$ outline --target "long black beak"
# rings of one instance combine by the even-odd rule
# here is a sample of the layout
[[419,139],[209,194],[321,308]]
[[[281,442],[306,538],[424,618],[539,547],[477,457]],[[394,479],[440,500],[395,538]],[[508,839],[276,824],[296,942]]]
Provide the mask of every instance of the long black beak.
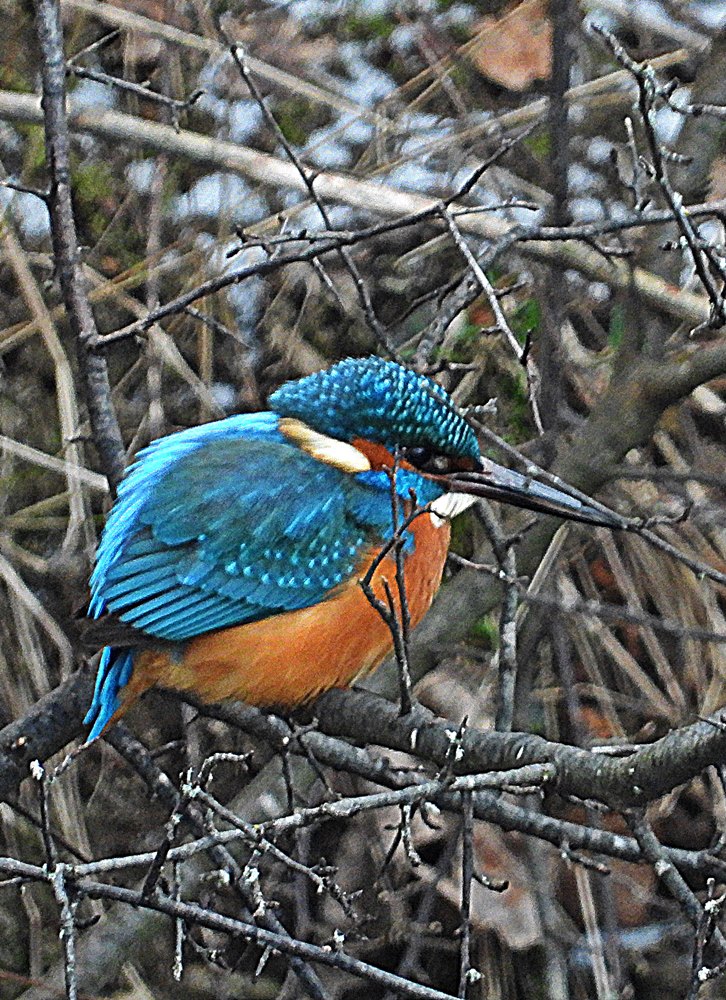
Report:
[[480,469],[472,472],[456,472],[445,477],[450,491],[497,501],[570,520],[617,529],[626,529],[630,526],[627,519],[605,508],[597,507],[558,489],[535,480],[528,476],[506,468],[482,457],[480,461]]

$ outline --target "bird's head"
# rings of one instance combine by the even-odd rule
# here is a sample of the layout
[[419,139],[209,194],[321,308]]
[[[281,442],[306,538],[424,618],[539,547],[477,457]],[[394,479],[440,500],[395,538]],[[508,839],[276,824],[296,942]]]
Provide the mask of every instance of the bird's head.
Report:
[[[498,465],[480,454],[476,433],[448,393],[431,378],[377,357],[344,360],[325,370],[285,384],[270,396],[269,404],[277,414],[311,429],[327,441],[343,442],[361,452],[377,468],[392,464],[395,456],[427,480],[435,481],[445,493],[492,499],[574,520],[622,528],[623,520],[601,511],[561,491]],[[467,504],[452,504],[452,510],[460,509]]]
[[430,378],[378,357],[347,359],[326,370],[284,385],[269,398],[270,406],[281,415],[298,419],[320,433],[350,443],[367,442],[384,447],[392,456],[397,450],[416,467],[421,467],[438,459],[441,471],[451,471],[444,468],[444,458],[463,463],[463,467],[473,470],[477,465],[480,453],[476,435],[446,391]]

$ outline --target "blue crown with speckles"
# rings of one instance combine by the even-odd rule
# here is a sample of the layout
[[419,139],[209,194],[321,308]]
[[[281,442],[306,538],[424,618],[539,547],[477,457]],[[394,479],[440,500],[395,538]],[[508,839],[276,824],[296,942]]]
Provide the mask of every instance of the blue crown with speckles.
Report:
[[479,448],[475,434],[445,390],[431,379],[384,359],[371,357],[362,359],[347,359],[326,370],[285,384],[269,397],[271,409],[284,416],[297,418],[321,433],[346,441],[358,438],[382,444],[390,450],[400,447],[429,447],[433,451],[457,457],[478,458]]

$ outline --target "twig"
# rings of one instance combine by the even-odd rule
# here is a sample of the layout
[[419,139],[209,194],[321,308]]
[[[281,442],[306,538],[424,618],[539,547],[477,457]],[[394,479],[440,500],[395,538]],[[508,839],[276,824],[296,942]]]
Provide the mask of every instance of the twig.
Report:
[[632,624],[662,632],[684,639],[691,639],[699,642],[726,643],[726,632],[696,628],[683,625],[675,619],[667,619],[622,605],[613,604],[590,599],[577,600],[553,598],[541,593],[532,593],[522,578],[511,577],[498,565],[478,563],[454,553],[449,553],[448,559],[457,565],[490,575],[503,583],[516,585],[520,600],[569,615],[580,615],[584,617],[598,618],[613,624]]
[[[240,45],[231,45],[230,50],[233,58],[246,85],[276,137],[301,178],[310,197],[317,208],[328,231],[334,231],[329,214],[314,186],[315,174],[307,169],[288,141],[285,135],[267,106],[250,72],[244,51]],[[377,341],[395,360],[399,360],[397,352],[387,333],[377,318],[369,291],[355,262],[346,247],[339,247],[338,253],[353,281],[364,315]]]
[[[389,473],[392,521],[392,532],[390,538],[385,541],[369,565],[365,574],[359,582],[368,601],[383,619],[391,632],[399,675],[400,715],[408,715],[413,709],[410,671],[408,660],[408,648],[410,625],[410,615],[405,584],[404,559],[403,547],[406,533],[415,520],[429,513],[430,505],[419,507],[413,495],[410,501],[412,509],[402,520],[400,509],[400,500],[397,490],[397,479],[398,457]],[[383,577],[381,582],[386,598],[386,603],[375,594],[372,583],[374,575],[384,560],[392,551],[394,556],[398,606],[395,600],[388,580]]]
[[5,451],[33,464],[68,477],[73,476],[95,491],[104,494],[108,494],[108,483],[105,477],[86,468],[55,457],[23,443],[0,434],[0,451]]
[[536,428],[541,435],[544,431],[538,405],[537,393],[539,384],[539,373],[526,348],[521,347],[507,320],[493,286],[476,258],[467,245],[457,224],[446,207],[442,205],[441,214],[455,244],[466,260],[476,280],[488,299],[498,328],[502,333],[510,348],[525,369],[529,392],[529,399]]
[[354,958],[345,953],[284,936],[224,915],[193,903],[178,901],[159,895],[144,901],[139,893],[131,890],[89,881],[78,883],[78,892],[94,899],[106,899],[155,910],[186,922],[269,947],[282,954],[313,963],[317,963],[354,975],[380,987],[392,989],[399,995],[417,1000],[452,1000],[449,994],[418,984]]
[[[489,428],[479,422],[475,418],[471,418],[481,435],[494,444],[517,463],[524,466],[524,471],[529,475],[534,475],[559,489],[605,513],[613,515],[611,510],[586,494],[574,488],[559,477],[544,469],[520,453]],[[700,578],[707,578],[726,586],[726,574],[707,563],[688,554],[665,540],[647,527],[649,522],[623,518],[622,528],[635,534],[689,568]]]
[[[301,190],[306,190],[295,168],[275,157],[181,129],[179,135],[170,127],[113,111],[74,110],[71,102],[70,118],[71,126],[113,142],[130,143],[207,164],[252,178],[261,183]],[[633,289],[651,307],[696,325],[708,318],[708,309],[701,296],[677,289],[652,273],[620,263],[603,261],[599,253],[571,244],[550,247],[546,234],[539,242],[537,227],[523,227],[512,237],[512,242],[528,240],[524,251],[536,259],[577,269],[594,280],[604,281],[615,289]],[[421,212],[432,213],[440,203],[429,198],[399,191],[385,185],[322,171],[316,176],[315,186],[319,196],[368,211],[373,207],[381,214],[396,218]],[[461,230],[494,242],[512,233],[511,224],[486,212],[462,217],[459,222]],[[0,118],[17,121],[40,122],[42,118],[34,97],[0,90]],[[123,330],[125,337],[141,331],[152,324],[152,319],[143,329]],[[179,309],[210,292],[192,296]],[[558,235],[554,243],[566,239]]]
[[76,65],[72,59],[66,63],[68,73],[80,79],[88,79],[132,94],[143,99],[163,105],[171,112],[172,124],[176,131],[179,131],[179,115],[194,105],[205,92],[201,89],[197,89],[187,98],[183,100],[172,98],[166,95],[150,90],[147,85],[138,84],[121,78],[115,77],[100,71]]
[[[411,622],[405,580],[404,559],[404,538],[402,534],[394,546],[395,574],[398,609],[388,589],[387,581],[384,581],[389,606],[399,636],[397,642],[394,638],[394,644],[397,650],[397,663],[399,671],[400,708],[402,716],[411,712],[413,700],[409,662],[409,645]],[[396,456],[390,477],[390,488],[392,524],[395,532],[400,521],[400,500],[397,487],[398,455]],[[418,506],[416,497],[412,494],[409,501],[414,512]]]
[[723,894],[717,897],[714,893],[716,880],[708,878],[708,898],[703,907],[703,915],[696,933],[696,941],[693,956],[691,986],[687,1000],[695,1000],[702,985],[722,975],[726,970],[726,959],[722,959],[716,966],[707,966],[704,959],[706,947],[712,940],[717,930],[717,922],[720,917],[725,899]]
[[[278,831],[274,824],[270,827],[266,824],[253,825],[246,822],[201,788],[195,790],[195,799],[206,805],[216,814],[240,832],[245,840],[258,852],[265,854],[278,861],[294,873],[301,874],[312,882],[317,892],[321,893],[326,891],[337,901],[348,916],[353,916],[349,900],[346,895],[340,888],[327,874],[321,876],[318,871],[295,860],[270,841],[265,835],[264,831],[269,828]],[[301,813],[297,809],[293,815],[297,816]]]
[[[726,301],[722,292],[717,288],[708,266],[713,267],[723,283],[726,282],[726,268],[717,255],[710,252],[710,247],[701,245],[689,218],[683,211],[683,198],[672,188],[667,167],[667,160],[671,157],[658,141],[655,122],[656,100],[664,94],[653,69],[646,63],[636,63],[629,55],[614,35],[598,25],[593,25],[591,29],[606,42],[615,57],[633,76],[638,86],[640,115],[650,155],[648,171],[659,187],[688,246],[696,272],[711,304],[711,314],[707,325],[716,329],[726,324]],[[666,101],[670,105],[670,93]]]
[[[698,943],[706,918],[703,907],[680,873],[667,856],[665,851],[646,819],[643,811],[635,811],[626,817],[645,857],[651,862],[658,877],[681,907],[696,930],[696,941],[694,949],[692,988],[688,995],[695,997],[704,980],[702,975],[703,963],[702,949]],[[726,961],[726,939],[719,928],[712,926],[711,940],[718,949],[722,963]]]
[[495,727],[497,731],[504,732],[511,731],[514,717],[517,668],[517,610],[520,590],[516,567],[515,538],[507,538],[489,505],[479,505],[478,513],[491,543],[498,567],[497,577],[504,583],[504,590],[499,619],[499,648],[497,652],[499,687],[498,691]]
[[726,585],[726,574],[700,559],[692,556],[668,542],[655,533],[645,528],[636,528],[634,532],[655,547],[664,552],[693,571],[699,580],[707,578],[722,585]]
[[96,40],[76,52],[68,61],[73,63],[85,56],[90,55],[109,45],[121,36],[121,30],[118,28],[114,28]]
[[[414,362],[417,368],[426,367],[432,354],[442,343],[448,329],[453,320],[478,298],[482,290],[482,286],[477,275],[467,272],[463,278],[459,278],[447,292],[447,297],[437,311],[436,315],[427,328],[419,335]],[[523,227],[514,227],[510,232],[493,241],[477,261],[477,266],[482,273],[494,264],[499,257],[522,238],[524,231]],[[496,290],[493,290],[495,300],[497,297]]]
[[29,186],[9,178],[4,178],[0,180],[0,187],[15,191],[19,193],[29,194],[39,198],[47,207],[49,200],[49,191]]
[[[107,900],[159,912],[190,925],[200,926],[272,949],[291,958],[324,965],[353,975],[384,988],[394,989],[398,994],[417,1000],[451,1000],[451,996],[438,990],[417,984],[352,957],[342,951],[335,951],[282,935],[240,920],[225,916],[216,911],[197,904],[174,899],[161,893],[145,900],[141,892],[86,879],[74,881],[74,889],[78,895],[96,899]],[[0,871],[10,872],[29,881],[48,882],[53,876],[40,867],[23,863],[10,858],[0,858]]]

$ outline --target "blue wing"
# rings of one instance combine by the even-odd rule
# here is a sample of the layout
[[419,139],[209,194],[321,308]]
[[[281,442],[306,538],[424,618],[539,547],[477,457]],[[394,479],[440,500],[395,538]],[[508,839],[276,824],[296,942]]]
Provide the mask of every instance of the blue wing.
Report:
[[353,573],[366,547],[373,541],[375,522],[391,515],[385,492],[357,482],[350,475],[316,460],[289,443],[277,432],[277,418],[274,413],[232,418],[161,439],[143,452],[124,480],[101,542],[91,583],[93,617],[108,611],[153,638],[179,642],[212,630],[249,622],[279,612],[302,608],[318,603]]

